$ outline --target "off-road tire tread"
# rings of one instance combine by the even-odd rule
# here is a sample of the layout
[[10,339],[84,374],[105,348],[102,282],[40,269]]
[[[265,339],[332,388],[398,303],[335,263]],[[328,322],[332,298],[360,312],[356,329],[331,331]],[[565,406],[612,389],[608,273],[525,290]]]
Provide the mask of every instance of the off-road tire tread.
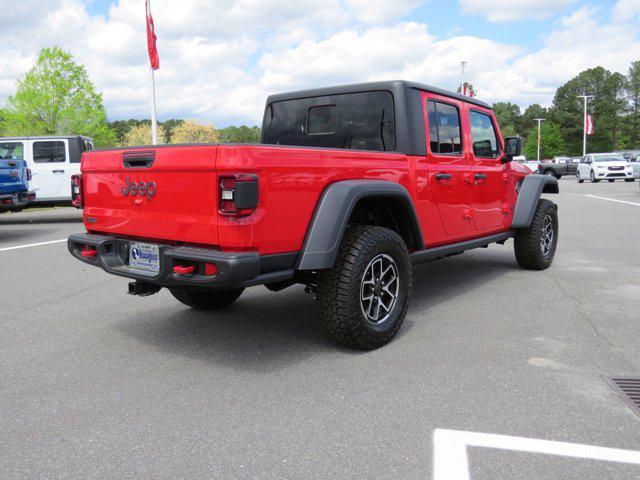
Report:
[[550,261],[543,257],[540,247],[540,233],[545,216],[550,212],[555,223],[556,227],[554,234],[556,245],[558,240],[558,232],[557,207],[551,200],[541,199],[538,202],[535,213],[529,228],[517,230],[515,238],[515,243],[514,247],[517,263],[523,268],[531,270],[543,270],[547,268],[552,264],[553,256]]
[[[404,320],[408,307],[413,285],[412,268],[408,251],[401,237],[393,231],[379,226],[355,225],[347,227],[333,268],[320,271],[318,275],[317,302],[318,313],[325,329],[334,340],[347,347],[369,350],[381,347],[387,343],[396,335]],[[389,242],[396,244],[402,256],[401,261],[406,263],[408,289],[398,319],[386,333],[374,335],[363,327],[356,316],[361,315],[359,303],[360,280],[355,273],[359,269],[358,256],[363,264],[366,258],[359,255],[368,249],[372,249],[381,242]]]
[[228,306],[237,300],[244,290],[243,288],[231,290],[214,290],[210,288],[191,286],[180,286],[176,287],[169,287],[170,293],[180,302],[192,308],[199,310],[214,310],[223,308]]

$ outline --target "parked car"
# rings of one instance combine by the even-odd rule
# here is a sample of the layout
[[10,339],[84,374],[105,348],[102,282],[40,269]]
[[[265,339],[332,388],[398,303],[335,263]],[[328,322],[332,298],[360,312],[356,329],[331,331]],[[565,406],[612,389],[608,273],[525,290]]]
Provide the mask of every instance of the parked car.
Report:
[[541,164],[541,173],[544,175],[553,176],[558,179],[565,175],[575,175],[578,167],[578,163],[572,161],[571,157],[555,157],[548,163]]
[[623,150],[619,151],[613,152],[622,155],[625,160],[630,160],[630,159],[633,155],[640,154],[640,150]]
[[628,160],[632,167],[634,179],[640,179],[640,153],[635,153],[630,156],[629,160]]
[[9,211],[16,211],[23,208],[35,199],[35,193],[29,190],[29,181],[31,178],[31,173],[24,158],[24,153],[22,144],[18,142],[4,142],[0,141],[0,212]]
[[513,160],[525,166],[530,169],[532,173],[539,173],[540,169],[540,163],[536,160],[528,160],[523,156],[518,156],[520,157],[515,157]]
[[82,205],[86,232],[69,236],[69,253],[83,262],[130,279],[129,294],[150,296],[165,286],[177,300],[192,308],[208,310],[223,308],[236,301],[246,287],[263,284],[273,292],[295,284],[303,284],[316,295],[319,316],[331,337],[342,344],[364,349],[380,348],[397,334],[407,311],[413,283],[412,265],[514,238],[516,261],[525,269],[543,270],[552,264],[558,237],[557,205],[540,197],[541,192],[558,193],[558,180],[532,173],[511,159],[520,154],[520,138],[503,139],[491,107],[480,100],[412,82],[391,81],[316,89],[270,96],[267,100],[262,129],[262,145],[236,145],[150,146],[86,152],[82,160],[82,176],[76,179],[75,203]]
[[578,183],[582,183],[588,179],[593,183],[597,183],[601,180],[606,180],[613,182],[618,179],[622,179],[629,183],[635,181],[631,164],[625,160],[621,154],[611,153],[599,153],[597,154],[590,154],[586,155],[581,159],[576,176]]
[[31,188],[37,195],[35,202],[68,202],[72,199],[69,187],[71,176],[80,173],[80,159],[83,152],[92,150],[94,146],[91,138],[80,136],[41,136],[39,137],[0,137],[0,143],[8,142],[19,145],[24,159],[31,170],[33,178],[31,184]]

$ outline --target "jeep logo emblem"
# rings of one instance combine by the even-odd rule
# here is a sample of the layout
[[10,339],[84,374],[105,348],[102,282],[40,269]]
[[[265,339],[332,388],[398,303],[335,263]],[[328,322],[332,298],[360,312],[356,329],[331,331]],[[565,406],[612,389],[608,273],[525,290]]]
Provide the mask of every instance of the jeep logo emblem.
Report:
[[126,179],[126,183],[121,189],[122,194],[125,196],[129,195],[134,196],[139,195],[142,197],[146,196],[149,201],[155,196],[157,190],[156,187],[156,183],[152,181],[148,182],[131,182],[129,177],[127,175]]

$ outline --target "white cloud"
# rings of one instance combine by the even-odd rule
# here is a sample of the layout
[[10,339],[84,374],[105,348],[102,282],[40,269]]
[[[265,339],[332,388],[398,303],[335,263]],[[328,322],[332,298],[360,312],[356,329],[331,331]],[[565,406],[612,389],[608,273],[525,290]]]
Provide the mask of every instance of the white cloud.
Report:
[[613,16],[613,20],[620,22],[625,22],[640,17],[640,0],[620,0],[614,5]]
[[575,0],[459,0],[460,6],[465,13],[480,15],[487,18],[490,22],[504,22],[529,18],[543,19],[550,16],[575,2]]
[[393,22],[404,16],[424,1],[420,0],[397,0],[393,1],[387,0],[346,0],[346,4],[358,20],[370,24],[388,24]]
[[[549,104],[557,87],[583,70],[598,65],[625,73],[631,61],[640,58],[639,32],[631,14],[634,0],[621,0],[607,12],[612,18],[603,20],[602,10],[580,8],[556,22],[557,28],[544,36],[539,47],[529,51],[518,45],[457,33],[448,38],[437,38],[423,22],[397,20],[418,3],[410,0],[389,1],[333,0],[324,1],[244,0],[234,4],[220,0],[154,0],[153,5],[159,40],[161,67],[156,73],[159,117],[195,118],[220,125],[232,123],[260,124],[265,97],[270,93],[342,83],[398,78],[418,81],[452,89],[458,87],[460,59],[468,60],[466,78],[474,84],[481,98],[489,101],[508,100],[524,105],[534,102]],[[5,28],[0,49],[0,105],[15,89],[15,81],[31,66],[38,49],[56,44],[71,51],[78,62],[85,64],[90,76],[103,96],[109,119],[149,116],[149,75],[142,0],[118,0],[105,16],[91,15],[81,0],[23,0],[15,10],[2,5],[7,1],[0,0],[0,9],[9,10],[14,27]],[[505,11],[527,12],[514,5]],[[544,1],[521,3],[540,5]]]

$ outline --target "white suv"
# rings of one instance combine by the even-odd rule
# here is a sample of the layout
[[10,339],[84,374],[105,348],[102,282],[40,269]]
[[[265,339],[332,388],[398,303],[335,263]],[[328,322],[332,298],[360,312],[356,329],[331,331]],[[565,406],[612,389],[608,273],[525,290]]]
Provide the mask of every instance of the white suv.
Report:
[[588,154],[581,158],[576,176],[578,183],[582,183],[588,179],[593,183],[597,183],[601,180],[607,180],[612,183],[619,178],[632,183],[635,179],[631,165],[626,161],[622,155],[611,153],[601,153],[599,154]]

